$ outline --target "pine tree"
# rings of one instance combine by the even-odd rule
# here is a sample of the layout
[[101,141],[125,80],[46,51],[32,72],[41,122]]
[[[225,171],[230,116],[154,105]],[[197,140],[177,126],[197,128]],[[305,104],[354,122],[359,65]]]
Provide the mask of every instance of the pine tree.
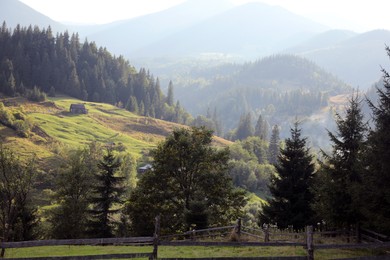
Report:
[[[386,70],[382,69],[383,75],[383,89],[377,88],[377,92],[379,97],[378,104],[374,104],[370,101],[368,101],[373,113],[373,121],[376,127],[369,133],[368,144],[368,153],[367,155],[368,169],[365,180],[366,215],[369,227],[373,228],[382,233],[390,234],[390,195],[389,191],[390,183],[390,176],[389,172],[390,166],[390,150],[389,148],[390,142],[390,75]],[[387,55],[390,57],[390,48],[386,46]]]
[[114,228],[115,222],[112,215],[120,210],[113,207],[122,201],[121,197],[124,192],[122,184],[124,177],[115,176],[121,165],[121,164],[114,156],[112,149],[108,148],[106,153],[98,165],[100,172],[96,175],[97,183],[94,188],[95,194],[91,200],[93,206],[91,212],[92,216],[89,233],[94,237],[114,237]]
[[272,129],[272,131],[269,145],[268,152],[268,160],[270,164],[276,165],[278,162],[278,158],[280,150],[280,142],[279,131],[279,127],[278,125],[274,125]]
[[237,128],[236,135],[236,139],[241,140],[253,135],[254,130],[252,125],[251,114],[249,113],[245,114],[247,115],[243,115],[240,117],[240,121],[239,124]]
[[310,206],[313,197],[310,190],[314,171],[313,159],[306,147],[306,139],[301,137],[301,130],[296,122],[291,130],[291,138],[286,139],[286,147],[282,149],[279,158],[279,162],[276,166],[277,173],[271,177],[271,184],[268,186],[273,197],[268,200],[268,205],[264,206],[263,211],[260,215],[260,224],[269,223],[273,223],[277,224],[278,228],[284,229],[292,224],[294,230],[299,230],[312,223],[313,219],[313,212]]
[[255,129],[254,135],[260,137],[260,139],[265,140],[267,139],[268,135],[268,124],[266,120],[262,118],[262,117],[261,113],[259,116],[256,124]]
[[364,167],[363,162],[363,157],[365,141],[365,136],[367,128],[363,121],[363,116],[360,105],[361,101],[358,94],[353,93],[346,110],[345,119],[338,114],[336,114],[337,133],[328,132],[332,146],[332,151],[330,155],[323,153],[326,160],[318,177],[321,185],[315,185],[316,189],[316,198],[315,207],[317,212],[328,224],[340,228],[348,228],[354,225],[359,225],[362,219],[362,207],[361,203],[362,199],[362,175]]
[[174,104],[174,100],[173,85],[171,80],[169,83],[167,97],[167,103],[169,106],[173,106]]

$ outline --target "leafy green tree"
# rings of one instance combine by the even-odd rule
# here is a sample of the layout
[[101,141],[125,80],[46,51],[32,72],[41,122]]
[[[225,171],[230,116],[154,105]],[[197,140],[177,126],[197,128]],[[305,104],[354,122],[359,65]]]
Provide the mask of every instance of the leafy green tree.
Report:
[[86,236],[86,225],[88,220],[89,214],[88,210],[91,193],[91,184],[93,184],[93,174],[88,166],[87,160],[88,156],[88,152],[86,149],[82,150],[81,149],[70,153],[59,171],[57,176],[56,185],[56,199],[59,205],[50,212],[49,222],[51,223],[51,236],[55,238],[68,239],[82,238]]
[[362,220],[362,176],[364,168],[363,157],[365,149],[365,138],[367,130],[367,126],[363,121],[363,116],[361,109],[360,100],[358,94],[353,93],[346,111],[344,119],[341,115],[336,114],[337,133],[328,132],[332,146],[332,150],[331,154],[322,153],[326,160],[323,164],[322,171],[318,173],[319,183],[315,187],[316,199],[314,207],[318,215],[330,225],[340,228],[347,228],[358,225]]
[[[26,213],[33,217],[32,207],[28,205],[30,193],[33,186],[34,176],[36,171],[34,159],[29,160],[26,164],[22,163],[19,159],[13,152],[6,148],[1,143],[0,148],[0,236],[2,237],[2,241],[7,242],[17,238],[24,239],[23,234],[26,234],[26,225],[18,225],[18,223],[27,223],[22,218]],[[1,251],[1,257],[4,257],[4,247]]]
[[275,223],[279,228],[284,229],[291,225],[293,226],[294,230],[300,230],[309,224],[313,224],[313,212],[311,208],[311,204],[313,196],[311,192],[311,187],[314,171],[313,159],[306,147],[306,139],[301,137],[301,131],[297,121],[291,131],[291,137],[286,140],[286,147],[282,149],[279,158],[279,162],[276,166],[277,173],[271,177],[271,183],[269,187],[272,197],[268,201],[269,204],[264,206],[263,211],[260,215],[260,224],[267,223]]
[[270,164],[276,165],[278,162],[278,158],[280,150],[280,144],[279,127],[278,125],[274,125],[272,129],[271,137],[270,139],[268,151],[268,160]]
[[114,237],[114,226],[117,224],[113,217],[113,214],[119,212],[118,204],[122,202],[122,195],[124,192],[123,184],[124,178],[120,176],[115,176],[122,163],[114,156],[112,149],[108,148],[106,153],[98,165],[100,172],[95,175],[96,179],[96,183],[93,189],[93,194],[91,199],[92,207],[90,211],[92,219],[89,224],[90,228],[89,233],[94,237]]
[[[373,114],[373,120],[375,127],[369,134],[368,141],[368,152],[367,154],[368,170],[365,174],[365,214],[368,220],[367,224],[370,228],[374,228],[379,232],[390,235],[390,193],[389,195],[390,179],[389,171],[390,167],[390,152],[389,148],[390,140],[390,76],[386,70],[382,69],[384,86],[383,89],[377,88],[377,92],[379,97],[377,105],[368,100]],[[390,57],[390,48],[386,46],[387,55]]]
[[147,172],[142,175],[136,188],[132,193],[128,202],[127,211],[131,219],[133,232],[137,235],[150,235],[153,231],[153,220],[156,215],[161,214],[163,233],[185,231],[194,225],[204,226],[206,224],[213,226],[229,223],[240,215],[241,209],[245,204],[244,193],[234,188],[228,173],[229,149],[218,149],[211,147],[212,137],[212,131],[194,127],[190,129],[185,128],[174,130],[151,154],[153,158],[153,170]]

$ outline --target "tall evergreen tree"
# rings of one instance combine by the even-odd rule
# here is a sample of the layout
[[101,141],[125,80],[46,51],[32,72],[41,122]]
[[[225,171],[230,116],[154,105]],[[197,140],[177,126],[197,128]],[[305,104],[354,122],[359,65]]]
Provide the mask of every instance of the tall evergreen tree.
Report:
[[[390,166],[390,134],[390,75],[386,70],[382,69],[383,75],[383,80],[384,84],[383,89],[377,88],[377,92],[379,97],[378,104],[374,104],[370,101],[368,101],[372,110],[375,127],[369,134],[368,143],[368,153],[367,157],[368,167],[365,178],[366,182],[365,187],[366,208],[365,213],[367,217],[369,226],[381,232],[390,235],[390,195],[389,191],[390,183],[390,176],[389,172]],[[387,55],[390,57],[390,48],[386,46]]]
[[169,106],[173,106],[174,104],[174,100],[173,85],[172,81],[170,81],[168,87],[167,99],[167,103]]
[[337,133],[328,132],[332,146],[332,151],[329,155],[323,152],[326,162],[323,163],[322,171],[318,174],[319,184],[315,185],[316,195],[316,201],[314,205],[317,212],[328,224],[340,228],[348,228],[355,225],[359,225],[362,220],[362,203],[362,175],[364,167],[363,162],[363,156],[367,127],[363,120],[363,115],[361,109],[360,100],[358,94],[353,93],[346,111],[345,118],[336,113]]
[[256,123],[254,134],[254,135],[259,137],[263,140],[266,140],[268,137],[268,124],[266,120],[264,119],[263,118],[261,114],[260,114]]
[[291,130],[291,138],[286,139],[286,147],[282,149],[279,158],[279,162],[276,166],[277,173],[271,177],[271,182],[269,186],[272,198],[268,200],[268,205],[264,206],[263,211],[260,215],[260,224],[269,223],[273,223],[277,224],[279,228],[284,229],[291,225],[293,226],[294,230],[299,230],[303,228],[307,225],[313,223],[313,212],[311,209],[312,194],[310,190],[314,171],[313,157],[310,155],[309,150],[306,146],[306,139],[301,137],[301,130],[297,122]]
[[278,161],[278,158],[280,150],[280,144],[279,127],[278,125],[274,125],[272,129],[271,137],[270,139],[268,151],[268,160],[270,164],[276,165]]
[[243,114],[240,118],[240,120],[239,124],[237,128],[236,135],[236,139],[241,140],[242,140],[250,136],[253,136],[254,130],[252,123],[251,114],[248,112],[247,114]]
[[117,204],[121,202],[121,197],[125,191],[122,185],[125,178],[115,175],[121,165],[114,155],[112,149],[108,148],[106,153],[101,161],[99,162],[98,167],[100,171],[96,176],[96,185],[94,188],[95,194],[93,195],[91,200],[92,204],[92,209],[91,211],[92,219],[90,223],[90,234],[94,237],[114,237],[114,230],[115,220],[111,217],[121,209],[113,207],[118,205]]

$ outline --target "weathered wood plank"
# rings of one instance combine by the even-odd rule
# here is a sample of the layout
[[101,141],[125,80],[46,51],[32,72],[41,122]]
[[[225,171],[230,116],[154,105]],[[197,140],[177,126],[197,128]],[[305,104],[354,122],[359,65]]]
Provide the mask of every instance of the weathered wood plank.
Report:
[[383,242],[381,243],[371,243],[347,244],[318,244],[314,245],[314,249],[329,249],[348,248],[354,248],[358,249],[371,248],[390,248],[390,242]]
[[10,242],[1,242],[1,248],[16,248],[29,247],[44,246],[67,245],[94,245],[117,244],[132,244],[143,243],[141,244],[149,243],[152,245],[153,241],[153,237],[129,237],[125,238],[108,238],[86,239],[73,239],[51,240],[38,240],[32,241]]
[[253,237],[261,239],[265,238],[263,237],[265,236],[261,236],[250,233],[249,232],[241,231],[241,235],[242,234]]
[[304,246],[307,244],[305,243],[301,243],[281,242],[266,242],[268,243],[262,242],[208,242],[186,241],[162,241],[161,240],[160,245],[169,246]]
[[224,257],[204,258],[159,258],[159,260],[280,260],[301,260],[305,259],[306,260],[308,258],[305,256],[283,256],[279,257],[275,256],[276,257]]
[[380,238],[384,239],[388,239],[389,237],[385,235],[378,233],[374,231],[362,228],[361,227],[361,231],[366,232],[366,233],[371,234]]
[[153,255],[149,253],[135,253],[131,254],[116,254],[98,255],[94,255],[74,256],[63,256],[43,257],[38,257],[18,258],[8,258],[6,259],[19,260],[24,260],[28,259],[35,260],[55,260],[86,259],[86,260],[93,259],[118,259],[139,258],[149,258]]

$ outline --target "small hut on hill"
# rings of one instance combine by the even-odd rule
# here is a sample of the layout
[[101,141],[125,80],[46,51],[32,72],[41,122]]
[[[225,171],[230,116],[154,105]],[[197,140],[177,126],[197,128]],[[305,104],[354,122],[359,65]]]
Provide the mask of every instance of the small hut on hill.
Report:
[[85,106],[84,104],[71,104],[70,107],[70,113],[75,114],[87,114],[88,112],[88,111]]

